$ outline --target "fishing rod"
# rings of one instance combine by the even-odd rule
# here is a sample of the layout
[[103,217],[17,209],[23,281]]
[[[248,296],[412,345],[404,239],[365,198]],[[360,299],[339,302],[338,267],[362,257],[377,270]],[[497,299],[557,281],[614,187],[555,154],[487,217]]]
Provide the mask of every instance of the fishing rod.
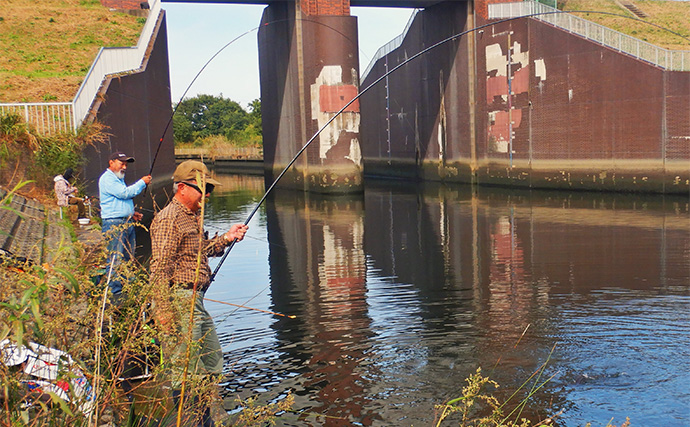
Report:
[[[277,23],[290,21],[289,18],[268,22],[246,31],[233,39],[220,48],[201,68],[187,87],[174,108],[172,113],[163,131],[153,158],[148,175],[151,175],[161,147],[165,136],[173,120],[175,114],[184,100],[186,95],[200,75],[213,60],[228,47],[245,36],[263,27]],[[309,22],[326,27],[336,32],[354,44],[355,42],[346,35],[335,28],[321,22],[307,19],[298,19],[301,21]]]
[[153,159],[149,171],[149,175],[151,175],[156,161],[165,136],[173,120],[173,118],[177,110],[182,103],[187,93],[198,78],[208,65],[224,50],[238,40],[248,34],[259,29],[261,26],[251,29],[234,38],[220,49],[203,65],[187,87],[175,107],[162,133]]
[[[318,136],[341,114],[364,94],[387,77],[401,68],[405,65],[423,55],[436,48],[470,33],[495,25],[520,19],[540,16],[569,13],[585,13],[602,14],[616,16],[637,21],[663,29],[686,40],[690,41],[690,38],[656,24],[632,17],[615,13],[583,10],[576,10],[574,11],[557,11],[537,12],[515,17],[507,18],[484,24],[448,37],[424,49],[408,58],[382,75],[360,92],[346,104],[322,126],[318,130],[302,147],[276,178],[253,209],[243,224],[247,225],[269,194],[275,187],[278,182],[287,172],[299,157]],[[210,282],[213,282],[222,265],[237,241],[237,239],[233,239],[210,277]]]

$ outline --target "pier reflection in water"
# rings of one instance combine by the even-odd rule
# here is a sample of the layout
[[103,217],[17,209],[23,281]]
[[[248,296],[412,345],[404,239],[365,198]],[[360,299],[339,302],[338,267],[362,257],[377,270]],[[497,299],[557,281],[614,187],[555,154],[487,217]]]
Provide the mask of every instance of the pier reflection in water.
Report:
[[[460,395],[466,377],[479,366],[502,386],[494,395],[505,400],[545,362],[549,363],[541,379],[554,378],[538,392],[522,415],[536,420],[561,411],[557,425],[603,425],[612,418],[617,425],[629,417],[635,425],[689,426],[690,422],[690,372],[690,219],[688,198],[577,193],[542,193],[479,189],[393,182],[367,182],[364,196],[332,197],[282,191],[269,198],[250,224],[248,238],[234,248],[207,297],[297,316],[294,320],[207,302],[216,320],[225,355],[225,407],[232,412],[234,398],[259,395],[262,402],[280,400],[289,390],[296,396],[295,414],[282,414],[278,425],[430,425],[434,419],[434,406]],[[231,223],[243,221],[264,192],[262,177],[220,175],[224,189],[211,197],[206,223],[212,231],[224,231]]]

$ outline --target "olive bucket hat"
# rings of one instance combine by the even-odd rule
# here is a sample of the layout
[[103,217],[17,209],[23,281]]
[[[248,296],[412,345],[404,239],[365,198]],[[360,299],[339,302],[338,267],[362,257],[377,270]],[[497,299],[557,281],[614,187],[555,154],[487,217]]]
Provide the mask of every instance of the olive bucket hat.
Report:
[[205,177],[206,183],[215,186],[221,185],[219,182],[211,177],[208,169],[204,163],[194,160],[186,160],[178,165],[173,175],[173,181],[177,182],[196,181],[197,172]]

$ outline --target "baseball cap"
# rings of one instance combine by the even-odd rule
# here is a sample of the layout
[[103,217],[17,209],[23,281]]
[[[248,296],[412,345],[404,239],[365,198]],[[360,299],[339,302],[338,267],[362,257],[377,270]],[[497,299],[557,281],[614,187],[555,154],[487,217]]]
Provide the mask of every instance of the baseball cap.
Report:
[[122,152],[115,152],[110,155],[109,160],[119,160],[123,162],[128,162],[130,163],[135,161],[134,157],[128,156]]
[[196,181],[197,172],[205,177],[206,183],[216,186],[221,185],[219,182],[212,178],[205,164],[199,161],[193,160],[186,160],[178,165],[174,173],[173,178],[173,182]]

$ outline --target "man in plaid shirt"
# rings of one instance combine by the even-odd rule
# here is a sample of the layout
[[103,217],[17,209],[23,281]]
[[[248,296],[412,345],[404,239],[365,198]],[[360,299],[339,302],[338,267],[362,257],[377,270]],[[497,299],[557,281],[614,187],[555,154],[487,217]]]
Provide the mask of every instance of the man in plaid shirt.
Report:
[[[203,305],[204,295],[211,283],[211,272],[208,262],[208,256],[220,256],[233,240],[242,241],[248,228],[245,224],[235,224],[224,234],[208,239],[201,229],[201,205],[204,194],[208,196],[219,182],[210,177],[208,170],[202,162],[189,160],[178,165],[173,176],[174,194],[173,200],[155,216],[150,228],[152,244],[151,273],[156,304],[155,316],[159,325],[169,339],[166,347],[171,349],[169,356],[171,362],[173,397],[179,399],[179,392],[185,360],[187,340],[189,333],[189,313],[192,302],[194,315],[189,366],[189,373],[198,379],[211,375],[222,374],[223,357],[213,320]],[[213,425],[210,415],[210,410],[206,407],[201,426]]]

